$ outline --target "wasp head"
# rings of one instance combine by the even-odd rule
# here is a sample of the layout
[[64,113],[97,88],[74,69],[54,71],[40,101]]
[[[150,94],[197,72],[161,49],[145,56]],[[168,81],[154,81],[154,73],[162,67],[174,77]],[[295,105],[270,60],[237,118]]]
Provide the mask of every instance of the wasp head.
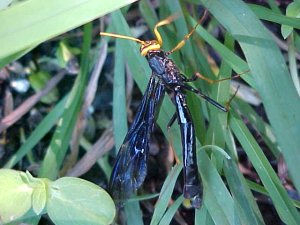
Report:
[[140,52],[142,56],[146,56],[149,51],[156,50],[160,50],[161,48],[161,46],[157,40],[153,40],[149,41],[144,41],[144,43],[142,43],[140,48]]

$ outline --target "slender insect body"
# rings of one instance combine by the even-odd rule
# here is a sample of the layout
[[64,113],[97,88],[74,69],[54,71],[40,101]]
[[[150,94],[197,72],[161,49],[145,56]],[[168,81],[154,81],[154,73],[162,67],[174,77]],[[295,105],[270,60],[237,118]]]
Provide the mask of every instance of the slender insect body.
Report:
[[141,44],[140,51],[141,55],[146,57],[152,72],[148,85],[137,113],[131,125],[117,156],[110,179],[109,189],[111,194],[117,203],[121,203],[128,198],[141,186],[145,178],[147,171],[147,160],[149,152],[149,144],[150,134],[154,126],[155,118],[158,113],[166,88],[176,107],[176,112],[168,124],[169,128],[177,118],[179,124],[181,133],[183,160],[183,169],[184,181],[183,194],[185,198],[190,199],[193,207],[200,208],[201,204],[201,188],[196,155],[196,146],[195,131],[192,117],[186,102],[185,91],[190,91],[196,94],[224,112],[228,112],[228,109],[199,91],[186,83],[194,81],[198,77],[187,78],[181,73],[178,68],[168,55],[178,50],[183,47],[186,41],[192,34],[205,16],[206,12],[198,24],[185,36],[184,40],[180,41],[174,48],[167,52],[161,49],[162,45],[162,38],[157,28],[170,23],[177,17],[171,16],[157,23],[154,28],[154,33],[157,40],[146,41],[123,35],[101,32],[100,35],[131,40]]
[[196,145],[194,125],[190,112],[186,103],[185,96],[182,92],[177,90],[175,93],[175,96],[177,119],[180,126],[182,143],[183,158],[183,162],[184,168],[183,166],[184,184],[183,193],[184,197],[188,199],[192,199],[192,204],[195,208],[199,208],[201,204],[201,198],[200,196],[201,192],[201,188],[198,170],[196,152]]
[[197,208],[201,207],[200,206],[201,200],[200,196],[201,190],[200,181],[198,173],[197,161],[196,154],[196,144],[194,126],[192,118],[190,112],[186,103],[186,99],[184,91],[181,87],[185,85],[184,82],[186,79],[181,75],[179,70],[175,64],[167,55],[163,50],[152,50],[147,53],[146,58],[148,61],[149,65],[153,72],[153,75],[158,77],[165,87],[171,91],[170,95],[176,107],[176,116],[181,129],[182,148],[183,154],[183,160],[184,168],[183,166],[184,184],[183,193],[184,197],[188,199],[192,199],[192,205]]

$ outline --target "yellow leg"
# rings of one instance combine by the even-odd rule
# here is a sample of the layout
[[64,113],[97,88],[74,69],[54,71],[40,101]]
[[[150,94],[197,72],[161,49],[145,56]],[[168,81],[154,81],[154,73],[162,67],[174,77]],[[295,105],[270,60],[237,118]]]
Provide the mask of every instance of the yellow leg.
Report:
[[239,74],[237,74],[231,77],[221,79],[217,80],[213,80],[209,78],[206,77],[198,72],[195,73],[195,75],[196,77],[206,81],[207,82],[211,84],[217,83],[223,81],[237,78],[244,74],[248,73],[251,70],[248,70]]
[[237,93],[239,89],[239,86],[238,86],[234,93],[231,97],[228,102],[225,103],[225,108],[229,111],[231,101],[233,100]]
[[177,50],[178,50],[184,46],[186,42],[195,31],[198,25],[199,26],[205,18],[207,13],[207,10],[205,10],[203,15],[199,21],[190,32],[186,35],[185,35],[183,40],[178,43],[175,47],[168,52],[168,54],[170,54]]

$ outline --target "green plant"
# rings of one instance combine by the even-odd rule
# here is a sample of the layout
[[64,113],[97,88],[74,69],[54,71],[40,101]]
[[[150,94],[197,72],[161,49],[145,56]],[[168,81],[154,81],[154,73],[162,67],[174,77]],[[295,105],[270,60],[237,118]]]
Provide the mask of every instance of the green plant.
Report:
[[53,222],[58,225],[63,225],[72,223],[81,224],[109,224],[113,221],[115,214],[115,209],[113,201],[107,193],[100,187],[92,183],[79,178],[65,177],[59,179],[55,181],[43,178],[34,178],[28,171],[26,173],[8,169],[0,169],[0,206],[1,224],[17,224],[20,222],[29,222],[33,219],[41,216],[47,213]]

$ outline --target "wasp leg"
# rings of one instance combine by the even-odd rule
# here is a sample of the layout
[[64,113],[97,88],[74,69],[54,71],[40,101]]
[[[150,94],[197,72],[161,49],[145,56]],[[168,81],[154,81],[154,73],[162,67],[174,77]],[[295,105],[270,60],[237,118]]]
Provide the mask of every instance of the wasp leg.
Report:
[[[226,80],[229,80],[237,78],[244,74],[248,73],[251,70],[246,70],[248,71],[245,71],[239,74],[234,75],[234,76],[221,79],[216,80],[212,80],[212,79],[206,77],[200,73],[198,72],[195,73],[192,78],[190,78],[188,82],[193,81],[194,81],[198,78],[201,79],[209,83],[210,84],[218,83]],[[196,76],[197,78],[195,78]]]
[[199,21],[189,33],[184,36],[184,39],[179,42],[174,48],[167,52],[168,55],[173,53],[173,52],[178,50],[182,48],[185,44],[186,42],[195,31],[200,24],[202,23],[206,16],[207,12],[207,10],[205,10],[203,15],[200,19]]
[[189,78],[184,75],[185,74],[180,74],[183,79],[184,82],[193,82],[197,80],[198,79],[200,78],[195,74],[191,77]]
[[176,113],[174,113],[174,114],[168,123],[167,126],[168,132],[175,121],[177,117]]
[[224,112],[228,112],[228,108],[225,107],[227,106],[224,106],[212,99],[204,94],[199,90],[192,87],[186,84],[182,84],[180,87],[186,90],[191,91],[195,93],[204,99],[208,102]]

